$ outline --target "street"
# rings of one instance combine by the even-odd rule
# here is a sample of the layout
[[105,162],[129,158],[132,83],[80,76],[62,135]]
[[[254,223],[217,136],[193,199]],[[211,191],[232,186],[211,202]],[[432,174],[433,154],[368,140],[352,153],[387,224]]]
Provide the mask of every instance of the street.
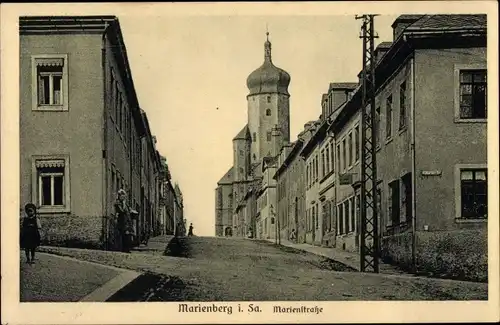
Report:
[[[359,300],[487,300],[487,284],[398,275],[360,273],[347,266],[324,257],[288,247],[278,246],[270,242],[246,239],[207,237],[193,237],[181,238],[178,243],[171,237],[158,237],[151,240],[147,247],[142,247],[129,254],[115,252],[55,247],[40,247],[43,252],[140,272],[143,274],[108,298],[107,301],[279,301],[315,300],[324,301]],[[57,270],[59,266],[55,263],[33,265],[29,273],[23,271],[24,281],[29,281],[28,277],[35,278],[47,268]]]

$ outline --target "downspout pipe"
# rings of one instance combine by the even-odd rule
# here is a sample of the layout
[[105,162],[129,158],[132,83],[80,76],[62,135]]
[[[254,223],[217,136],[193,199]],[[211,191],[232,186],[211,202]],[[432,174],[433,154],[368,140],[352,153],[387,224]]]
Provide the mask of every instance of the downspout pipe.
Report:
[[108,218],[109,216],[107,195],[108,189],[107,166],[107,133],[108,107],[109,109],[107,94],[107,83],[108,79],[106,76],[106,39],[109,26],[108,22],[104,22],[104,30],[102,35],[101,54],[101,62],[103,78],[102,77],[103,83],[102,82],[103,92],[103,122],[102,153],[102,208],[103,218],[102,231],[104,232],[103,241],[104,241],[103,245],[105,250],[109,250],[108,237],[109,233],[108,228],[109,222]]
[[410,110],[411,122],[410,126],[411,136],[411,188],[412,198],[411,203],[412,217],[411,221],[412,231],[412,253],[411,251],[413,273],[417,273],[416,248],[417,244],[416,231],[416,166],[415,138],[416,125],[415,118],[415,55],[413,51],[413,56],[410,60],[411,68],[411,94],[412,98],[410,106]]

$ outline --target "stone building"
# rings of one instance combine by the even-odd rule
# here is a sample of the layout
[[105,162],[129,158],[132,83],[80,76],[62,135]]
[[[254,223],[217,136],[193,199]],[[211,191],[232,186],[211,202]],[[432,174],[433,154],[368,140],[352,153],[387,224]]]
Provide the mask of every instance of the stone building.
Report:
[[[219,182],[216,191],[216,236],[233,236],[244,237],[248,235],[250,230],[254,234],[257,227],[258,201],[258,196],[262,194],[262,186],[268,186],[272,182],[262,182],[263,173],[273,164],[269,164],[276,156],[282,145],[289,142],[290,137],[289,124],[289,97],[288,88],[290,81],[290,75],[273,64],[271,54],[271,43],[268,38],[264,45],[264,62],[260,67],[251,73],[247,79],[247,85],[249,92],[247,97],[248,109],[248,122],[236,136],[233,140],[233,164]],[[231,194],[229,188],[233,189]]]
[[38,206],[45,233],[44,239],[54,244],[115,248],[114,204],[119,188],[127,189],[129,205],[141,213],[136,225],[136,234],[140,234],[145,230],[146,221],[153,223],[156,217],[157,205],[156,193],[157,179],[160,163],[145,114],[140,108],[136,95],[126,50],[118,19],[112,16],[40,17],[20,17],[20,143],[21,205],[31,201]]

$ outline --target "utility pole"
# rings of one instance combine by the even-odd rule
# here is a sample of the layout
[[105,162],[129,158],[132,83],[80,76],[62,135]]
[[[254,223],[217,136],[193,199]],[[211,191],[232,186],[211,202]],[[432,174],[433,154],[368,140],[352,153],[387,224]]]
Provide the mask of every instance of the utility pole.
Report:
[[360,37],[363,41],[362,97],[361,118],[361,135],[362,139],[361,166],[361,227],[360,268],[362,272],[368,272],[379,273],[379,248],[377,198],[377,183],[376,150],[377,132],[375,122],[375,74],[374,39],[379,37],[375,35],[374,26],[374,14],[366,15],[356,16],[356,19],[362,19],[362,25]]

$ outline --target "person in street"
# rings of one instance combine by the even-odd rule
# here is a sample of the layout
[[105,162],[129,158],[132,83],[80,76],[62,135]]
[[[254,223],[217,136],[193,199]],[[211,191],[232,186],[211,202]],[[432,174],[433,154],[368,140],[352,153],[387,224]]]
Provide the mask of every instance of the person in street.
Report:
[[292,229],[290,236],[290,240],[293,241],[297,240],[296,239],[296,233],[295,229]]
[[188,236],[193,236],[193,227],[192,222],[189,227]]
[[121,248],[122,252],[130,253],[131,249],[133,230],[133,226],[131,217],[130,213],[130,209],[126,202],[126,194],[125,190],[121,189],[118,192],[118,198],[115,204],[115,211],[117,219],[117,225],[121,242]]
[[40,234],[41,226],[40,220],[36,213],[36,207],[33,203],[29,203],[25,205],[25,214],[22,219],[21,240],[21,248],[25,250],[26,259],[28,264],[35,264],[35,253],[36,249],[40,244],[41,238]]

